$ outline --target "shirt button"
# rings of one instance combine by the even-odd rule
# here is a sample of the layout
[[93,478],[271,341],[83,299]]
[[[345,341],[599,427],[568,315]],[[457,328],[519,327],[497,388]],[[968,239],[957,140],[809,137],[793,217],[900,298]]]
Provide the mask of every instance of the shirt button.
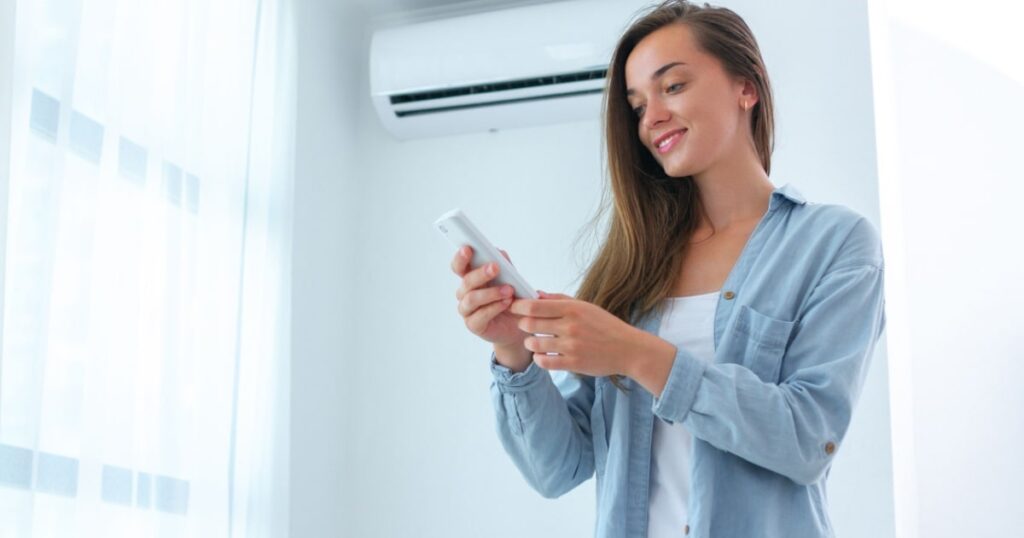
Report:
[[835,450],[835,444],[830,441],[826,443],[824,448],[826,453],[827,454],[832,455]]
[[688,523],[684,528],[684,534],[688,535],[690,529]]
[[727,300],[731,300],[735,297],[735,293],[732,291],[726,291],[724,294],[724,298]]

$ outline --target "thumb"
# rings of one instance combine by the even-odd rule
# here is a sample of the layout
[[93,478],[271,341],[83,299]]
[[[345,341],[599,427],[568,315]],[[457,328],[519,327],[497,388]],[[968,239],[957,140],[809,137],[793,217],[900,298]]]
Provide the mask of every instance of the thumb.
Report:
[[545,299],[567,299],[572,300],[575,298],[564,294],[556,293],[548,293],[541,290],[537,290],[540,298]]

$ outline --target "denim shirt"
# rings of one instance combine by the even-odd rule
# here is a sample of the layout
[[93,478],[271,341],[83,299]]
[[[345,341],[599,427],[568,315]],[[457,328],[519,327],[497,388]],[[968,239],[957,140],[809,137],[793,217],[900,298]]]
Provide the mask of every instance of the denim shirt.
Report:
[[[621,378],[628,392],[617,389],[607,377],[575,376],[562,371],[557,384],[549,372],[532,363],[524,372],[513,373],[491,358],[491,394],[501,443],[530,486],[547,498],[559,497],[596,474],[596,538],[644,537],[647,533],[653,421],[681,422],[692,434],[688,523],[679,535],[719,538],[779,537],[834,537],[827,507],[826,478],[847,431],[877,341],[885,327],[882,244],[876,228],[862,216],[841,205],[808,202],[790,184],[773,190],[768,209],[750,236],[722,288],[714,319],[715,359],[708,364],[679,347],[662,393],[658,399],[632,378]],[[656,335],[661,315],[653,310],[631,324]]]

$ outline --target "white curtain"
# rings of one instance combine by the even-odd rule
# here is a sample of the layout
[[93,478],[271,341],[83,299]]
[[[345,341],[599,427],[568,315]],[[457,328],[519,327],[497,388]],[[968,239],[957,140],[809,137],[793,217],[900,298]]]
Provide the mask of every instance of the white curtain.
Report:
[[6,238],[0,371],[0,537],[126,536],[285,536],[288,528],[288,375],[294,67],[294,38],[288,0],[22,0],[17,3]]

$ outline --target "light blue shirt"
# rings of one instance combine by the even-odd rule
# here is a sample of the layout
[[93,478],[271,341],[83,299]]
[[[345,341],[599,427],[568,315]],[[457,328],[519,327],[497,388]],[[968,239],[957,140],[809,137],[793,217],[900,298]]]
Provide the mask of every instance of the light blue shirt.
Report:
[[[827,507],[826,478],[846,433],[877,342],[885,326],[882,245],[876,228],[862,216],[842,205],[809,203],[788,184],[773,191],[767,211],[753,231],[721,290],[714,321],[715,356],[710,364],[679,347],[660,399],[629,377],[622,380],[629,393],[620,392],[606,377],[560,375],[556,384],[549,372],[532,363],[525,371],[514,374],[491,358],[491,391],[500,441],[529,484],[546,498],[557,498],[596,474],[597,518],[594,535],[599,538],[645,537],[647,528],[653,421],[680,422],[693,434],[688,524],[679,534],[702,538],[803,537],[834,537]],[[656,335],[661,316],[651,312],[633,324]]]

